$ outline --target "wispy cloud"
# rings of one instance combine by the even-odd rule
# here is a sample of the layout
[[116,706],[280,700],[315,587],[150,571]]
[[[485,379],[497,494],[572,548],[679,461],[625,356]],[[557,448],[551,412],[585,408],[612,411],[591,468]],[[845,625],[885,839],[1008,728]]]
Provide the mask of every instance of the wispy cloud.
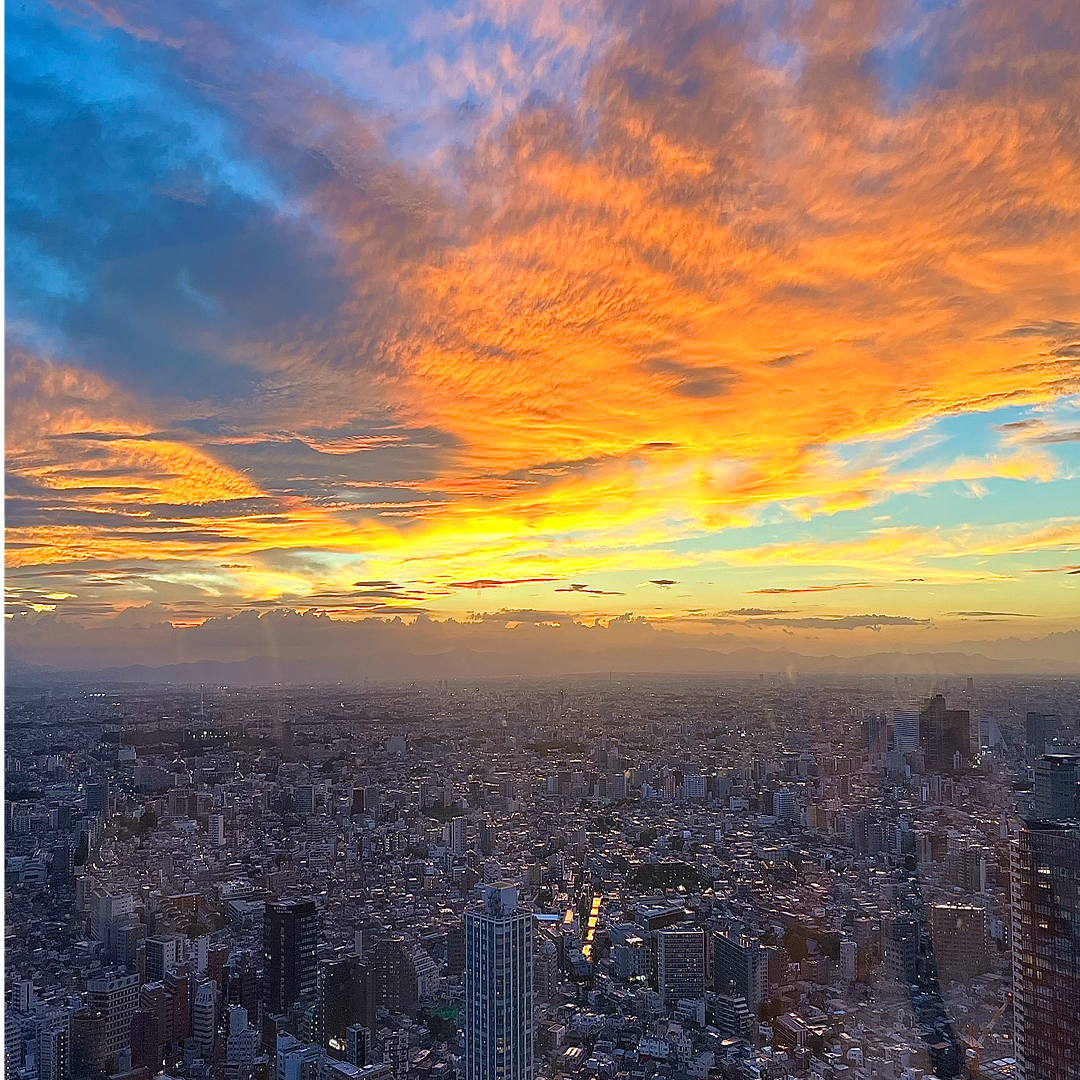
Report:
[[[994,561],[1080,544],[1076,522],[1012,500],[993,521],[976,507],[966,528],[911,511],[913,500],[976,496],[1075,482],[1076,414],[1058,406],[1080,392],[1080,183],[1070,119],[1080,107],[1080,17],[1071,5],[788,5],[720,10],[719,5],[477,0],[386,13],[274,5],[240,16],[226,7],[118,1],[53,9],[32,3],[13,12],[10,81],[9,281],[8,563],[19,569],[146,562],[168,602],[259,604],[410,605],[417,611],[475,590],[521,590],[507,604],[544,604],[528,587],[587,596],[619,595],[653,573],[641,595],[669,613],[693,566],[768,567],[821,567],[822,585],[730,584],[724,599],[933,583],[944,590],[1009,577]],[[933,443],[927,429],[938,419],[1020,408],[981,448]],[[903,503],[904,525],[870,528],[838,519]],[[309,551],[326,555],[325,587],[302,581]],[[838,520],[834,531],[800,531],[825,516]],[[266,553],[284,551],[298,560],[284,571]],[[771,528],[738,545],[733,530]]]

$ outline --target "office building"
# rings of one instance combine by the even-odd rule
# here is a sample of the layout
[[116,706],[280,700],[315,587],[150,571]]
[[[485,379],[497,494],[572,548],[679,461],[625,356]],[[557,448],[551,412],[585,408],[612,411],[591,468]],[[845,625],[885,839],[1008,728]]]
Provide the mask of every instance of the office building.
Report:
[[756,937],[732,931],[726,932],[717,931],[712,938],[712,972],[714,988],[718,994],[734,995],[745,999],[750,1009],[755,1012],[767,996],[768,976],[766,957]]
[[210,842],[218,846],[224,846],[225,842],[225,819],[223,814],[217,813],[208,815],[207,821],[207,831]]
[[226,1063],[250,1066],[253,1062],[258,1046],[258,1030],[249,1024],[248,1011],[241,1006],[234,1005],[229,1008],[229,1023],[226,1044]]
[[513,884],[497,882],[485,887],[482,908],[465,912],[466,961],[464,974],[465,1046],[466,1080],[533,1080],[533,973],[534,921],[531,913],[517,910],[518,890]]
[[990,970],[990,960],[987,947],[988,937],[988,918],[985,908],[972,905],[944,903],[933,905],[930,910],[931,939],[940,981],[966,983],[975,977]]
[[1035,764],[1035,818],[1041,820],[1080,820],[1080,755],[1051,753],[1039,757]]
[[87,812],[92,815],[100,813],[107,817],[108,813],[109,793],[109,785],[106,779],[86,783],[84,787]]
[[195,995],[193,1006],[192,1034],[204,1058],[208,1060],[213,1051],[216,1026],[216,1004],[215,983],[206,980],[198,988]]
[[131,1028],[131,1059],[132,1069],[146,1067],[151,1075],[156,1075],[163,1067],[163,1031],[161,1019],[155,1011],[144,1009],[140,1002],[140,1008],[133,1014]]
[[346,1031],[346,1062],[360,1068],[365,1067],[368,1063],[368,1059],[371,1053],[371,1032],[368,1026],[358,1023],[349,1026]]
[[91,934],[94,940],[103,942],[106,957],[111,958],[115,957],[117,931],[120,926],[125,925],[135,918],[133,897],[128,894],[95,894],[90,898]]
[[411,950],[401,935],[395,935],[379,939],[372,950],[369,961],[370,967],[370,985],[374,1008],[384,1008],[390,1013],[414,1013],[416,1006],[416,976]]
[[1017,1080],[1074,1080],[1080,1073],[1080,1040],[1077,1035],[1080,1012],[1080,824],[1037,821],[1025,822],[1012,848],[1012,931],[1014,1050],[1017,1061]]
[[71,1024],[69,1014],[64,1010],[44,1021],[39,1033],[37,1043],[37,1060],[38,1080],[69,1080],[71,1063]]
[[1007,748],[996,719],[991,716],[985,715],[978,718],[978,747],[980,751],[991,751]]
[[313,785],[299,785],[295,790],[295,801],[296,813],[301,816],[307,816],[313,814],[315,805],[315,789]]
[[275,1080],[318,1080],[320,1069],[325,1059],[325,1050],[317,1045],[303,1043],[289,1034],[279,1034],[277,1038],[276,1053]]
[[971,757],[970,713],[966,710],[951,710],[946,707],[945,697],[936,694],[920,713],[920,744],[923,750],[927,772],[947,773],[961,768]]
[[319,1021],[318,1041],[332,1049],[340,1050],[344,1048],[348,1029],[355,1024],[374,1026],[374,1010],[368,1011],[368,971],[357,954],[351,953],[338,960],[326,962],[320,965],[317,974],[317,994]]
[[161,982],[169,970],[180,962],[181,958],[182,939],[178,936],[157,936],[145,939],[145,982]]
[[684,789],[684,796],[687,800],[704,801],[707,793],[706,778],[700,774],[689,774],[684,777],[683,785]]
[[919,927],[915,919],[906,915],[893,915],[883,919],[883,938],[886,974],[891,978],[906,985],[914,983],[917,977],[919,949]]
[[141,944],[146,934],[146,927],[139,919],[132,915],[125,917],[114,926],[112,959],[117,966],[131,972],[137,970],[137,958]]
[[705,995],[705,933],[700,927],[682,928],[671,927],[657,931],[657,988],[665,1007],[672,1008],[681,1000],[703,1000]]
[[1025,729],[1025,740],[1031,752],[1037,757],[1045,753],[1046,743],[1058,735],[1059,719],[1056,714],[1050,714],[1030,711],[1026,714]]
[[778,821],[790,824],[798,821],[799,815],[794,792],[788,788],[783,788],[773,793],[772,806],[772,812]]
[[286,901],[268,901],[265,908],[263,934],[263,978],[264,1002],[267,1013],[274,1015],[283,1013],[300,1000],[314,1000],[317,992],[316,954],[319,930],[316,906],[314,900],[290,900]]
[[448,850],[455,855],[465,854],[467,850],[467,828],[468,822],[466,816],[460,816],[452,819],[444,828],[444,840]]
[[919,710],[912,708],[898,708],[893,711],[893,749],[900,754],[918,750],[920,745],[920,721]]
[[114,1061],[121,1050],[129,1048],[132,1017],[138,1008],[139,1000],[140,980],[138,974],[105,976],[101,978],[88,980],[87,987],[90,1010],[102,1015],[102,1051],[107,1061]]

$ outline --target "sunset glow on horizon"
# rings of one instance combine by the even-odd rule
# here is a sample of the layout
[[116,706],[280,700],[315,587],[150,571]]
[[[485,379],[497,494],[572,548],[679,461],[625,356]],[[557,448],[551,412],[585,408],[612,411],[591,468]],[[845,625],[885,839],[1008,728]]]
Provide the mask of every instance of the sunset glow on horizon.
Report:
[[292,609],[341,617],[468,619],[484,612],[604,623],[628,613],[682,629],[796,643],[823,635],[837,653],[873,640],[928,650],[967,640],[1080,633],[1080,5],[1050,0],[768,0],[728,3],[471,0],[417,4],[27,1],[7,12],[7,609],[11,626],[54,617],[107,627],[117,620],[186,625],[249,611]]

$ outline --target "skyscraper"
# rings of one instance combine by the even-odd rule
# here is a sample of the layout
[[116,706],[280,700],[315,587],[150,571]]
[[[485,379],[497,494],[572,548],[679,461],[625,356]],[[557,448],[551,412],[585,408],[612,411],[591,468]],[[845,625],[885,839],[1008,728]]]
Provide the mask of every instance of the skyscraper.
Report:
[[988,931],[986,910],[980,906],[952,903],[934,904],[930,910],[931,935],[935,960],[942,983],[953,981],[965,983],[988,970],[990,966],[987,949]]
[[944,773],[951,772],[960,763],[971,756],[970,713],[966,710],[951,710],[946,708],[945,697],[936,694],[920,713],[919,720],[920,743],[924,752],[927,771]]
[[744,999],[751,1010],[755,1011],[765,998],[767,990],[767,963],[758,939],[749,935],[717,931],[712,938],[713,972],[714,986],[718,994],[733,994]]
[[131,1020],[138,1008],[140,988],[139,975],[108,975],[87,981],[88,998],[91,1010],[102,1014],[103,1038],[103,1053],[107,1061],[115,1061],[120,1051],[130,1046]]
[[1080,1042],[1077,1038],[1077,1018],[1080,1014],[1080,824],[1028,821],[1022,828],[1012,851],[1012,937],[1014,1040],[1018,1080],[1074,1080],[1080,1073]]
[[208,815],[207,824],[208,839],[219,847],[225,845],[225,819],[223,814],[217,813]]
[[1058,731],[1058,716],[1054,714],[1047,714],[1034,711],[1030,711],[1026,714],[1025,727],[1025,740],[1029,748],[1029,752],[1033,752],[1036,757],[1044,754],[1046,742],[1054,738]]
[[379,938],[370,954],[372,1008],[382,1007],[391,1013],[413,1013],[416,1005],[416,978],[411,951],[401,935]]
[[1035,817],[1040,820],[1061,820],[1080,819],[1080,754],[1044,754],[1035,763]]
[[169,969],[179,963],[182,955],[180,950],[182,939],[177,935],[154,936],[145,940],[145,982],[161,982]]
[[314,999],[316,994],[316,954],[318,938],[318,918],[314,900],[266,902],[263,937],[264,945],[264,1001],[268,1014],[280,1014],[302,999]]
[[920,719],[918,710],[913,708],[896,708],[893,713],[893,747],[899,754],[917,750],[920,744]]
[[198,988],[195,995],[193,1007],[193,1035],[204,1058],[208,1059],[213,1051],[216,1027],[215,983],[206,980]]
[[496,882],[486,887],[482,909],[465,912],[465,1036],[466,1080],[533,1080],[533,947],[534,927],[532,914],[517,911],[518,887],[505,882]]
[[334,1049],[340,1050],[345,1046],[347,1030],[354,1024],[374,1025],[374,1009],[368,1010],[368,972],[358,954],[349,954],[340,959],[320,964],[317,977],[319,1025],[319,1041],[328,1048],[334,1041]]
[[671,927],[657,931],[658,990],[665,1006],[670,1008],[675,1006],[679,1000],[702,1000],[705,995],[705,933],[700,927],[686,928]]

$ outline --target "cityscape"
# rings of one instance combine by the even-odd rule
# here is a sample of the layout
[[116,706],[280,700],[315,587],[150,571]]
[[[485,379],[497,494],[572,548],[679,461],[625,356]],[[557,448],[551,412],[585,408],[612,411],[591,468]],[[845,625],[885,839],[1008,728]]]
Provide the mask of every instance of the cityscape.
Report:
[[573,678],[318,687],[7,685],[5,768],[5,1075],[20,1080],[699,1080],[929,1080],[1068,1080],[1080,1072],[1080,683],[1061,679],[982,679],[633,676],[614,672]]

